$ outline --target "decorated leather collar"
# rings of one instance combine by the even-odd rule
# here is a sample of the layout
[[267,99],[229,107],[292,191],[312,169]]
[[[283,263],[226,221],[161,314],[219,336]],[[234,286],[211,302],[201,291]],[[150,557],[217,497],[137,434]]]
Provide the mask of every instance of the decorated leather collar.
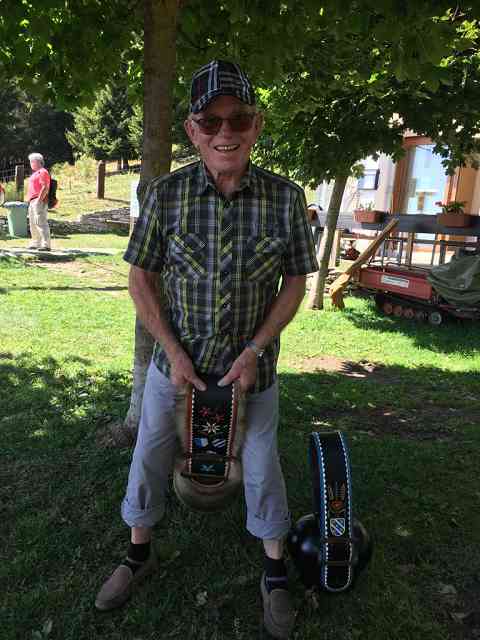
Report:
[[183,452],[177,456],[174,473],[174,486],[178,496],[186,505],[197,510],[210,511],[224,508],[234,497],[242,483],[242,472],[240,453],[246,428],[244,398],[237,383],[218,388],[219,377],[204,375],[203,379],[207,386],[206,391],[199,391],[189,384],[177,400],[176,409],[177,428]]

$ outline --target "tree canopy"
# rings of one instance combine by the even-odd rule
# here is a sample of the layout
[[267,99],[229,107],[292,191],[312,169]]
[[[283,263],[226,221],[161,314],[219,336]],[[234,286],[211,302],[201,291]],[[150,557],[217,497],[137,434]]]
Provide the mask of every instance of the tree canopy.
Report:
[[44,155],[48,166],[58,162],[72,161],[72,152],[65,135],[66,129],[72,126],[72,117],[68,113],[60,111],[45,103],[37,97],[29,95],[19,87],[15,81],[6,81],[0,87],[0,162],[5,165],[25,161],[29,152],[41,150]]
[[[143,158],[140,192],[148,178],[168,170],[170,165],[172,112],[174,92],[186,102],[186,86],[193,69],[215,57],[239,60],[257,85],[272,91],[266,102],[284,123],[275,127],[291,129],[297,141],[282,138],[274,161],[280,165],[282,149],[305,179],[320,176],[323,170],[310,147],[315,144],[316,122],[336,130],[323,130],[321,153],[329,142],[344,152],[343,168],[360,153],[360,137],[353,133],[356,114],[364,124],[376,122],[387,135],[396,83],[425,88],[425,102],[445,87],[453,86],[448,61],[452,56],[459,58],[473,45],[480,9],[477,0],[454,4],[449,0],[322,0],[300,0],[293,2],[270,0],[226,0],[220,3],[197,0],[88,0],[47,0],[35,5],[29,0],[24,0],[0,15],[0,77],[19,77],[26,87],[70,108],[92,101],[94,91],[104,85],[104,80],[126,65],[129,88],[144,103]],[[135,370],[146,370],[152,346],[146,340],[142,355],[136,347]],[[137,419],[144,378],[140,374],[131,397]],[[282,97],[293,98],[290,104],[274,101]],[[398,143],[398,126],[393,125],[394,143]],[[308,146],[299,139],[307,133],[311,138]],[[421,113],[408,121],[420,125]],[[340,167],[336,162],[330,175],[338,174]],[[317,107],[323,103],[322,117],[316,116]],[[335,152],[325,156],[335,162]],[[438,134],[444,120],[438,118]],[[135,338],[143,338],[139,329]],[[408,90],[402,96],[408,101]]]
[[[362,33],[357,33],[358,15],[341,21],[342,33],[346,24],[351,26],[347,37],[339,38],[335,29],[311,29],[297,49],[301,64],[289,70],[282,79],[263,92],[263,99],[271,118],[267,120],[266,135],[257,153],[265,162],[293,178],[313,186],[324,180],[336,180],[320,249],[320,268],[310,292],[309,303],[310,308],[322,308],[324,284],[328,269],[328,259],[347,177],[353,173],[358,162],[367,156],[383,152],[397,159],[403,152],[403,135],[408,130],[431,137],[435,143],[435,151],[441,154],[447,171],[453,173],[459,164],[477,164],[476,155],[480,150],[480,120],[476,106],[480,101],[479,46],[480,29],[473,13],[449,8],[426,19],[412,22],[419,5],[404,3],[407,15],[404,21],[412,30],[404,32],[403,43],[396,34],[383,28],[373,28],[367,40]],[[432,34],[434,38],[431,52],[422,44],[422,38],[430,44]],[[393,16],[386,15],[384,26],[390,24]],[[411,49],[405,51],[407,42]]]
[[122,159],[127,160],[138,156],[139,149],[132,144],[132,135],[134,128],[135,113],[127,95],[127,89],[122,83],[112,82],[96,93],[95,103],[91,106],[79,107],[74,113],[74,128],[67,134],[67,138],[76,153],[98,159]]
[[[257,82],[278,80],[286,71],[298,69],[306,43],[313,46],[322,59],[321,64],[327,75],[330,61],[350,38],[366,39],[366,45],[380,46],[373,72],[388,68],[401,81],[408,78],[426,80],[434,90],[442,80],[443,72],[437,65],[450,47],[453,24],[480,17],[480,8],[474,0],[459,5],[447,0],[357,0],[353,2],[326,0],[320,4],[315,0],[301,0],[294,2],[241,0],[207,3],[197,0],[179,2],[176,40],[178,81],[182,84],[194,68],[216,56],[239,59]],[[3,77],[20,77],[25,88],[44,95],[57,104],[68,104],[70,108],[92,101],[92,90],[103,85],[105,79],[126,64],[126,76],[131,88],[140,98],[144,63],[144,11],[148,4],[167,5],[164,1],[110,0],[96,1],[49,0],[40,4],[25,0],[11,3],[8,10],[0,14],[0,70]]]
[[[342,23],[342,30],[350,25],[348,36],[340,39],[334,29],[311,30],[297,48],[299,64],[261,94],[267,113],[271,113],[259,155],[268,163],[304,183],[318,184],[322,180],[349,174],[359,159],[382,151],[396,158],[402,153],[403,134],[407,129],[429,136],[436,142],[436,151],[444,157],[447,170],[452,171],[479,150],[480,120],[476,106],[480,98],[480,31],[478,23],[470,14],[449,9],[445,13],[414,24],[407,20],[413,32],[406,32],[404,45],[411,42],[412,46],[406,58],[399,58],[397,33],[374,28],[367,39],[355,27],[358,16],[352,15]],[[393,21],[393,16],[385,16],[385,27]],[[420,48],[421,35],[428,44]],[[431,35],[436,35],[430,51]],[[423,25],[423,35],[418,24]]]

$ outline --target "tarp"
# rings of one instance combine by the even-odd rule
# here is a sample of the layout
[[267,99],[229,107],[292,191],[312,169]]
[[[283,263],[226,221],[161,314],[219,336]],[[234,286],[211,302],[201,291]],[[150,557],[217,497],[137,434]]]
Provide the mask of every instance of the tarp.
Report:
[[469,256],[455,257],[448,263],[432,267],[428,276],[428,280],[436,292],[440,294],[447,302],[454,305],[475,306],[480,305],[480,255],[476,254]]

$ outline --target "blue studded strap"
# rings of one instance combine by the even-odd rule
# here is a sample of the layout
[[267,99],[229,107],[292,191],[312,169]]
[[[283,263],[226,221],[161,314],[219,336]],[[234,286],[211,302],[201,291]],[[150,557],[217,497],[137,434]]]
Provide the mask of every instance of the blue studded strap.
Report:
[[342,432],[337,431],[324,433],[312,432],[310,438],[309,454],[312,473],[314,500],[314,509],[318,522],[321,546],[321,587],[332,592],[343,591],[351,585],[353,577],[352,565],[353,559],[353,530],[351,477],[348,450]]

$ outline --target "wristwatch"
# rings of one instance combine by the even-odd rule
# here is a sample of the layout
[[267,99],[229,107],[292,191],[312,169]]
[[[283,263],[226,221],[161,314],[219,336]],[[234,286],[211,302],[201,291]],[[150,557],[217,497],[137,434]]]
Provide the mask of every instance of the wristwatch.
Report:
[[264,354],[264,349],[260,349],[253,341],[249,341],[245,346],[249,348],[256,354],[257,358],[262,358]]

